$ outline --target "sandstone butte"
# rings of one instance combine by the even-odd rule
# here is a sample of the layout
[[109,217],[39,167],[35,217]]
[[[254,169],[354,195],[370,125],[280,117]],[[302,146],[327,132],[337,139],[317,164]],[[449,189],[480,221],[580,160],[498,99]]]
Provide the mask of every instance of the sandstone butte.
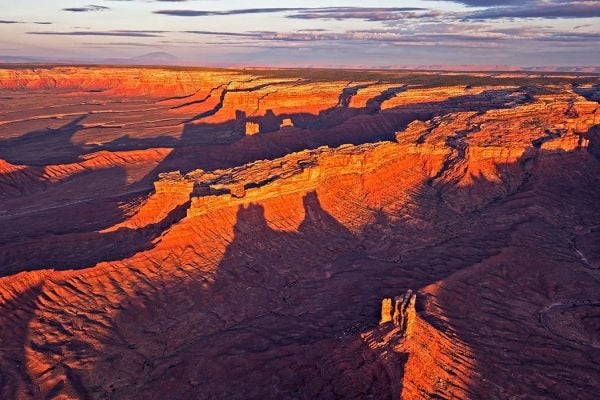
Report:
[[600,77],[592,75],[377,72],[339,72],[334,80],[321,71],[262,71],[105,67],[0,67],[0,399],[31,399],[597,399],[600,388]]

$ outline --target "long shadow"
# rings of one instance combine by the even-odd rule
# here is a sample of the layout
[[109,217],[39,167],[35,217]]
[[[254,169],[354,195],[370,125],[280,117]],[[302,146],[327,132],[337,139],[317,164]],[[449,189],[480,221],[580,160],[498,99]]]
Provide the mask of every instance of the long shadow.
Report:
[[[63,270],[80,268],[84,265],[92,265],[106,261],[113,261],[128,258],[141,251],[148,250],[155,245],[154,241],[166,230],[185,216],[189,203],[185,203],[174,208],[161,221],[139,228],[129,228],[123,227],[110,232],[84,231],[78,232],[75,226],[71,232],[55,235],[47,232],[42,237],[11,243],[11,246],[0,247],[0,277],[14,274],[22,271],[50,268],[56,270]],[[35,247],[34,252],[28,250]]]
[[[47,166],[72,163],[83,160],[79,158],[86,153],[86,149],[72,143],[73,136],[85,128],[81,123],[89,114],[82,114],[59,128],[50,128],[29,132],[16,138],[0,140],[0,162],[12,164],[0,172],[0,216],[11,229],[1,233],[0,238],[5,234],[11,236],[15,239],[21,235],[19,230],[34,227],[30,224],[19,224],[27,219],[28,209],[35,208],[36,204],[28,204],[42,199],[42,205],[46,197],[41,193],[48,192],[48,198],[59,197],[68,204],[77,200],[64,195],[73,190],[69,182],[75,177],[86,175],[86,171],[78,171],[72,178],[53,183],[45,170]],[[74,221],[77,215],[85,218],[86,212],[74,213],[70,210],[62,210],[58,207],[53,207],[44,212],[32,213],[40,225],[40,232],[44,232],[48,224],[60,225],[60,221]],[[112,187],[106,193],[118,193],[127,186],[125,172],[117,167],[101,173],[98,179]],[[112,220],[117,221],[123,216],[113,200],[109,206],[97,204],[98,210],[102,209],[106,213],[108,224]],[[80,221],[75,229],[81,228],[93,221]],[[29,236],[34,232],[26,232],[23,236]],[[45,218],[49,214],[56,218]]]
[[[238,208],[233,238],[215,272],[214,281],[208,288],[190,281],[146,292],[143,306],[124,309],[113,322],[120,335],[111,340],[104,358],[112,360],[118,351],[120,360],[139,360],[129,373],[138,374],[136,386],[102,386],[91,397],[132,398],[230,398],[234,399],[283,398],[365,398],[392,399],[388,387],[395,385],[378,362],[376,355],[356,334],[374,326],[377,320],[376,304],[381,293],[391,294],[395,289],[388,286],[389,265],[375,260],[360,246],[361,240],[322,208],[316,193],[308,192],[303,199],[304,219],[294,232],[277,231],[268,226],[262,205],[251,204]],[[164,305],[161,299],[167,299],[174,306],[173,315],[188,315],[186,326],[172,323],[169,332],[158,332],[146,325],[152,320],[163,319]],[[109,362],[91,366],[95,374],[105,376],[123,368]],[[169,392],[147,386],[149,382],[175,379],[183,384],[169,387]],[[200,330],[198,335],[188,336],[185,332],[190,326]],[[135,333],[127,327],[133,319],[140,324]],[[157,356],[152,349],[177,349]],[[88,356],[98,350],[89,347],[84,353]],[[400,354],[396,359],[400,365],[407,360]],[[366,361],[353,358],[362,351]],[[115,343],[129,344],[129,348],[115,347]],[[381,214],[378,223],[389,223]],[[174,338],[174,343],[165,343],[167,336]]]
[[595,84],[588,87],[574,86],[573,89],[574,92],[586,98],[586,100],[591,101],[600,102],[600,84]]
[[[445,203],[449,197],[437,195],[446,188],[425,184],[415,194],[409,220],[390,219],[382,212],[358,234],[349,231],[323,209],[315,193],[308,193],[303,201],[305,218],[295,233],[273,230],[265,221],[264,209],[258,204],[239,208],[232,239],[210,285],[201,285],[202,274],[185,276],[179,284],[135,294],[144,300],[119,304],[98,297],[102,314],[111,307],[113,331],[102,343],[112,346],[106,349],[79,341],[33,343],[41,354],[52,345],[60,348],[63,365],[78,360],[82,352],[91,355],[85,368],[69,370],[72,378],[89,388],[91,397],[118,398],[390,398],[390,379],[376,355],[360,340],[359,333],[376,326],[379,299],[398,294],[409,288],[418,289],[491,259],[513,245],[514,230],[541,219],[539,208],[549,208],[547,218],[560,220],[558,227],[545,225],[517,238],[528,252],[539,247],[551,255],[546,266],[512,256],[490,265],[489,276],[501,276],[504,286],[487,288],[475,275],[462,286],[442,288],[437,297],[423,292],[426,301],[438,301],[446,314],[445,319],[434,320],[422,303],[418,305],[424,317],[441,330],[455,333],[474,352],[475,368],[484,376],[497,376],[498,382],[524,382],[542,365],[527,347],[531,336],[567,360],[573,351],[577,357],[573,369],[588,377],[598,356],[587,348],[544,333],[543,327],[528,325],[515,304],[522,304],[521,298],[528,298],[529,285],[518,286],[519,279],[538,279],[537,285],[556,290],[542,277],[554,258],[564,257],[565,266],[580,266],[581,262],[553,250],[563,232],[575,233],[600,222],[595,202],[599,195],[591,175],[598,176],[598,164],[586,160],[582,170],[576,154],[549,154],[536,148],[534,164],[543,156],[574,157],[573,167],[554,177],[561,163],[548,163],[527,173],[522,185],[498,198],[493,196],[476,209],[460,215]],[[255,120],[272,126],[290,116],[301,129],[285,129],[236,140],[226,145],[205,147],[192,156],[178,148],[155,172],[180,164],[207,169],[235,165],[258,158],[276,157],[290,151],[321,145],[385,138],[415,119],[426,119],[453,111],[475,111],[514,106],[511,96],[495,104],[488,104],[494,92],[429,104],[377,111],[378,121],[392,121],[387,129],[357,137],[356,127],[371,117],[380,100],[362,110],[331,110],[318,115],[270,115]],[[161,225],[143,230],[91,235],[85,249],[58,250],[56,261],[75,268],[91,261],[104,261],[117,241],[126,249],[146,249],[160,231],[181,217],[179,210]],[[248,118],[241,115],[238,120],[218,125],[188,124],[181,142],[194,144],[205,129],[240,128]],[[478,203],[495,183],[481,176],[472,186],[459,189]],[[472,398],[504,397],[492,384],[478,381],[471,385]],[[578,382],[555,357],[555,365],[544,365],[550,376],[559,376],[576,388]],[[503,330],[501,337],[494,331],[494,319],[514,322],[521,331]],[[574,282],[556,272],[564,281],[557,297],[566,293],[568,285],[582,284],[588,294],[593,282]],[[20,374],[7,374],[2,386],[9,399],[18,391],[10,382]],[[493,318],[476,320],[478,306],[490,307],[489,302],[500,306],[486,310]],[[319,129],[321,120],[338,117],[341,126]],[[507,361],[502,358],[518,338],[523,351],[513,353]],[[526,395],[551,396],[534,382]],[[4,325],[2,337],[22,337],[23,333]],[[121,148],[146,144],[124,138],[115,141]],[[578,193],[583,199],[572,204],[558,193]],[[548,294],[546,299],[534,298],[534,307],[554,299]],[[118,384],[134,374],[136,385]],[[120,259],[136,252],[122,253],[118,246],[115,253]],[[107,379],[99,385],[89,384],[98,376]],[[481,301],[470,308],[463,303],[473,299]],[[533,184],[539,181],[552,183],[539,188]],[[540,199],[544,207],[538,207],[530,198]],[[516,164],[530,162],[530,154]],[[498,170],[510,170],[513,165],[503,165]],[[491,300],[480,293],[493,293]],[[355,130],[343,132],[351,124]],[[71,337],[83,335],[73,330]],[[549,238],[549,246],[540,242]]]
[[[0,140],[0,159],[6,160],[12,164],[21,164],[31,166],[43,166],[53,164],[62,164],[76,161],[83,151],[79,146],[73,144],[71,140],[76,133],[83,129],[83,125],[79,124],[88,116],[84,114],[57,128],[50,128],[29,132],[16,138]],[[40,156],[43,155],[43,163],[40,163]]]
[[[422,318],[467,346],[471,353],[468,367],[474,371],[471,382],[463,382],[466,396],[473,399],[506,398],[515,393],[535,397],[577,393],[578,398],[593,399],[598,387],[590,378],[598,371],[597,356],[587,345],[573,343],[546,330],[537,318],[538,310],[564,296],[592,296],[598,292],[598,282],[581,271],[581,262],[564,238],[586,232],[585,228],[600,224],[600,213],[596,206],[600,164],[582,151],[556,152],[535,148],[516,163],[496,166],[512,180],[497,183],[480,176],[471,186],[462,188],[467,197],[453,197],[456,187],[424,183],[412,193],[411,208],[390,213],[372,210],[373,219],[359,232],[351,232],[323,208],[317,194],[309,191],[302,200],[303,220],[294,231],[281,231],[271,227],[261,204],[249,204],[238,209],[231,240],[214,272],[202,270],[180,274],[178,279],[171,278],[157,259],[159,275],[126,283],[137,288],[133,297],[114,304],[108,298],[96,297],[99,309],[115,309],[104,336],[87,338],[85,332],[98,324],[83,317],[78,331],[73,332],[65,322],[60,327],[78,340],[64,342],[60,336],[47,335],[44,343],[32,337],[36,357],[45,358],[47,349],[61,349],[61,364],[69,367],[64,387],[83,386],[91,398],[197,399],[342,398],[398,398],[400,394],[390,389],[401,380],[407,356],[377,353],[359,335],[377,326],[380,299],[412,289],[420,290],[418,308]],[[456,213],[454,201],[478,203],[478,208]],[[443,368],[459,368],[465,356],[449,352],[457,363]],[[422,394],[435,399],[446,396],[442,385],[437,392]],[[561,377],[552,390],[544,389],[550,377]],[[428,287],[448,278],[435,293]],[[504,195],[498,198],[492,187],[502,186]],[[437,303],[438,313],[430,314],[430,303]],[[530,351],[531,345],[552,351]],[[544,376],[532,382],[531,376]],[[193,249],[194,237],[187,246]],[[565,207],[569,198],[573,207]]]
[[[91,150],[71,144],[72,136],[82,128],[80,123],[86,116],[82,115],[58,129],[31,132],[23,136],[0,143],[0,158],[5,157],[9,162],[20,163],[32,161],[50,149],[48,162],[72,162],[91,151],[118,151],[167,146],[174,150],[155,168],[137,183],[140,193],[131,195],[124,170],[115,167],[101,175],[106,187],[92,191],[95,197],[72,205],[11,217],[1,216],[12,227],[5,232],[8,241],[15,242],[14,252],[48,232],[59,236],[46,242],[60,247],[63,234],[67,248],[55,254],[68,254],[69,243],[77,237],[71,233],[102,229],[125,218],[118,202],[130,200],[145,190],[149,192],[159,173],[174,170],[188,171],[199,168],[207,170],[236,166],[260,159],[274,159],[295,151],[316,148],[325,145],[359,144],[381,140],[391,140],[397,132],[416,119],[426,120],[436,116],[458,111],[483,111],[491,109],[514,107],[520,103],[514,99],[520,91],[489,91],[476,95],[461,96],[444,101],[402,106],[381,111],[381,103],[406,88],[402,86],[394,87],[369,100],[364,108],[349,108],[351,99],[361,87],[353,86],[341,94],[337,105],[316,115],[299,113],[275,115],[272,111],[261,117],[248,117],[243,111],[237,112],[237,119],[218,124],[196,123],[185,124],[180,139],[161,137],[149,139],[135,139],[124,136]],[[31,165],[20,173],[28,176],[26,199],[35,199],[45,195],[62,198],[69,192],[69,180],[53,184],[42,179],[40,170]],[[33,268],[49,260],[60,263],[59,259],[41,250],[49,247],[43,245],[36,251],[37,261],[26,255],[27,262],[11,266],[20,270]],[[104,248],[99,235],[85,233],[81,240],[90,248],[89,253],[94,254],[94,248]],[[257,122],[264,131],[255,136],[244,136],[243,129],[247,121]],[[97,256],[79,257],[80,263],[64,260],[72,268],[87,266],[99,260]],[[291,119],[297,127],[280,129],[280,125],[285,118]],[[108,198],[96,195],[99,191],[108,194],[125,193],[120,197]],[[10,184],[11,175],[0,175],[1,182]],[[18,260],[18,253],[13,253],[4,257]],[[99,173],[95,171],[93,183],[100,181]],[[102,219],[95,218],[102,209]],[[87,212],[72,212],[76,208]],[[132,236],[139,234],[131,231]],[[146,244],[145,239],[138,240]]]
[[[401,372],[392,376],[378,354],[360,339],[359,333],[376,327],[379,299],[400,293],[409,288],[420,289],[477,265],[488,263],[513,246],[514,236],[525,234],[544,218],[534,209],[523,210],[522,200],[529,194],[551,189],[558,179],[572,193],[581,194],[581,216],[595,216],[589,223],[600,222],[598,212],[588,207],[598,191],[587,187],[590,179],[568,180],[577,170],[569,167],[559,178],[553,177],[561,162],[584,163],[598,172],[599,164],[577,153],[535,151],[539,167],[522,175],[523,186],[499,200],[489,193],[489,186],[499,184],[477,178],[468,193],[481,204],[477,209],[458,214],[438,199],[436,191],[450,188],[423,186],[412,200],[419,207],[411,212],[414,220],[426,220],[432,224],[427,229],[389,219],[385,213],[374,211],[374,221],[357,234],[351,232],[323,209],[315,192],[307,193],[303,200],[304,219],[295,232],[276,231],[267,224],[263,205],[252,204],[238,208],[233,240],[228,246],[210,286],[204,286],[193,280],[146,294],[143,306],[125,310],[115,319],[115,325],[141,324],[129,333],[126,343],[135,343],[135,349],[144,348],[145,373],[135,387],[122,385],[109,394],[114,398],[229,398],[233,399],[276,398],[397,398],[398,393],[390,393],[391,377],[401,378],[405,359],[401,357],[388,362]],[[556,274],[557,266],[534,269],[517,255],[504,261],[516,269],[502,282],[506,287],[486,288],[484,282],[445,287],[433,298],[427,291],[419,308],[423,318],[442,331],[451,332],[471,350],[475,371],[485,377],[491,377],[509,391],[518,389],[510,381],[525,383],[533,365],[576,385],[577,377],[564,375],[571,368],[584,369],[586,348],[571,345],[543,330],[534,314],[548,299],[538,299],[536,286],[524,287],[510,277],[522,273],[524,281],[543,273]],[[555,358],[542,368],[536,354],[514,352],[509,367],[502,364],[501,346],[511,346],[509,334],[526,346],[532,335],[552,348],[563,346],[563,358],[570,354],[579,363],[574,367]],[[475,380],[466,389],[471,398],[504,397],[486,380]],[[174,309],[183,320],[169,325],[165,338],[154,324],[162,312]],[[566,227],[542,224],[549,236],[521,244],[526,254]],[[506,268],[490,263],[489,269],[466,280],[488,279],[506,273]],[[562,194],[552,192],[556,199],[543,194],[536,200],[548,207],[561,207]],[[445,313],[442,320],[429,315],[424,304],[435,300]],[[531,292],[534,304],[521,309],[512,304],[520,289],[524,300]],[[93,369],[104,376],[113,367],[110,363],[98,363]],[[526,391],[530,395],[552,395],[535,384]],[[531,320],[523,321],[522,310],[535,311]],[[467,304],[475,296],[484,296],[480,304]],[[590,399],[592,385],[578,396]],[[565,274],[563,286],[575,285]],[[473,325],[485,322],[496,331]],[[442,389],[429,397],[445,397]],[[574,255],[565,262],[577,265]],[[498,165],[499,170],[507,170],[512,165]],[[561,243],[549,243],[549,247],[562,247]],[[166,353],[149,350],[170,348]],[[178,344],[165,344],[169,337]],[[511,326],[524,330],[515,334]],[[585,293],[595,287],[588,283]],[[477,314],[479,306],[488,311]],[[97,396],[108,395],[99,389]],[[409,245],[417,239],[421,244]]]
[[[236,238],[220,267],[214,288],[207,292],[192,286],[188,290],[207,300],[207,308],[218,308],[235,276],[246,275],[248,264],[239,264],[245,260],[271,259],[272,265],[252,266],[256,270],[251,278],[257,286],[265,276],[272,276],[273,284],[281,289],[274,294],[258,292],[271,302],[291,304],[283,316],[273,314],[258,317],[257,321],[241,326],[243,334],[260,350],[262,338],[256,345],[255,332],[267,331],[268,326],[282,325],[265,340],[274,342],[280,349],[278,354],[308,352],[301,364],[306,368],[300,379],[290,376],[277,384],[282,393],[289,393],[290,385],[306,386],[315,376],[313,359],[319,354],[332,354],[332,368],[316,387],[329,392],[334,382],[347,375],[355,376],[357,371],[345,367],[347,350],[357,351],[365,347],[355,339],[337,345],[337,337],[355,333],[368,327],[376,317],[373,306],[381,296],[397,295],[398,288],[419,287],[414,278],[390,279],[388,264],[374,260],[359,247],[360,241],[321,209],[315,196],[309,194],[305,200],[306,219],[297,233],[289,234],[273,231],[264,224],[261,209],[256,207],[240,211],[236,228]],[[243,137],[233,143],[220,146],[206,146],[190,158],[188,152],[178,147],[155,171],[160,172],[182,164],[210,169],[242,164],[260,158],[276,158],[289,152],[323,145],[358,144],[375,140],[388,139],[414,119],[426,119],[447,112],[509,107],[509,96],[499,104],[485,105],[490,98],[505,92],[493,92],[478,96],[463,96],[456,105],[456,100],[380,111],[381,103],[393,93],[387,93],[370,102],[364,109],[348,109],[349,100],[343,100],[340,106],[321,112],[318,116],[308,114],[278,115],[271,113],[253,120],[265,126],[273,126],[273,132],[252,137]],[[167,227],[182,216],[182,209],[177,209],[161,223],[141,230],[124,229],[110,234],[83,231],[78,234],[59,233],[57,237],[39,241],[35,238],[2,254],[2,274],[47,267],[58,269],[77,268],[98,262],[125,258],[153,246],[153,240]],[[71,144],[71,138],[81,127],[82,116],[56,130],[33,132],[13,141],[3,142],[4,157],[16,163],[27,162],[25,158],[11,158],[11,154],[39,146],[61,148],[52,162],[68,162],[87,151]],[[311,266],[319,275],[306,280],[306,265],[301,262],[309,244],[315,253],[323,250],[322,244],[330,242],[333,236],[344,251],[326,251],[326,262],[331,264],[329,278],[338,292],[333,296],[318,283],[323,272],[318,265]],[[216,125],[189,124],[185,126],[181,141],[184,145],[196,143],[203,130],[240,129],[248,118],[240,114],[238,120]],[[372,384],[366,390],[385,398],[386,379],[377,368],[371,366]],[[276,247],[255,249],[255,254],[236,254],[255,243],[256,237],[255,224],[266,243],[274,243]],[[120,150],[138,146],[140,142],[119,138],[112,144]],[[292,118],[299,128],[278,130],[277,125],[285,118]],[[123,173],[113,176],[115,189],[127,187]],[[118,220],[121,213],[116,204],[109,204],[114,210],[101,210],[104,217],[114,211]],[[277,370],[286,366],[276,362],[269,366],[272,376],[278,377]],[[245,297],[233,296],[224,303],[242,306],[241,302]],[[352,393],[359,389],[352,385],[339,389],[343,393]],[[372,124],[381,129],[356,130]],[[242,339],[234,334],[226,340],[236,342]],[[215,384],[214,393],[221,393],[225,388]],[[311,315],[305,318],[303,310],[309,310]],[[74,229],[83,229],[81,220]],[[63,218],[73,218],[67,210]],[[281,264],[287,272],[282,273],[278,269]],[[372,277],[364,279],[365,270]],[[332,127],[329,120],[340,124]],[[34,215],[32,224],[39,223]],[[349,265],[356,269],[348,272]],[[213,348],[220,349],[216,341]]]
[[[166,167],[187,172],[197,168],[208,170],[237,166],[260,159],[275,159],[291,152],[317,148],[324,145],[335,147],[344,144],[360,144],[385,140],[394,140],[394,135],[415,120],[428,120],[437,116],[464,111],[484,112],[489,110],[516,107],[532,100],[532,98],[522,94],[524,89],[486,91],[480,94],[459,96],[442,101],[405,105],[382,110],[381,106],[384,101],[406,89],[403,85],[388,90],[368,101],[365,107],[355,108],[346,106],[348,99],[333,107],[322,111],[316,115],[308,113],[274,114],[271,110],[267,110],[264,116],[248,116],[242,111],[237,111],[237,119],[220,124],[203,123],[199,121],[184,125],[180,142],[160,166],[148,175],[154,177]],[[258,135],[244,136],[244,127],[246,122],[254,122],[260,126],[261,131]],[[144,147],[144,143],[157,144],[150,139],[131,143],[137,148]],[[290,119],[295,127],[279,128],[285,119]],[[207,135],[214,141],[208,145]],[[108,143],[106,148],[111,149]]]
[[[172,155],[148,175],[152,181],[158,173],[170,169],[190,170],[194,168],[211,169],[231,167],[259,159],[280,157],[288,152],[319,147],[325,145],[335,146],[347,143],[358,144],[381,140],[391,140],[396,132],[403,129],[413,120],[427,120],[440,115],[461,111],[473,111],[484,112],[492,109],[511,108],[532,100],[515,101],[514,95],[529,89],[501,90],[490,90],[480,94],[459,96],[442,101],[407,105],[381,110],[382,103],[405,90],[406,86],[391,87],[368,101],[364,108],[349,108],[350,99],[366,84],[344,89],[338,104],[315,115],[307,113],[282,114],[276,115],[269,110],[261,117],[247,116],[245,111],[238,111],[236,119],[217,124],[197,122],[204,117],[194,118],[195,123],[185,123],[179,140],[169,136],[140,139],[122,136],[102,145],[84,148],[71,143],[72,136],[84,128],[80,123],[88,115],[82,115],[61,127],[30,132],[16,138],[0,141],[0,158],[14,164],[43,167],[52,164],[62,164],[80,161],[83,155],[100,151],[123,151],[165,147],[175,148]],[[259,123],[262,132],[270,135],[244,136],[244,124],[249,121]],[[296,128],[279,129],[284,119],[291,119]],[[223,107],[225,94],[221,94],[216,112]],[[44,154],[44,163],[39,163],[40,154]]]
[[[87,179],[88,171],[75,169],[75,175],[54,183],[44,170],[49,165],[79,161],[84,149],[72,143],[72,137],[84,127],[80,124],[88,115],[84,114],[58,128],[33,131],[19,137],[0,141],[0,158],[18,166],[11,166],[0,174],[0,219],[4,229],[0,233],[0,277],[20,271],[50,268],[62,269],[105,260],[114,260],[110,254],[113,250],[124,255],[129,255],[139,247],[148,248],[152,236],[144,231],[121,232],[112,238],[96,231],[121,221],[125,215],[118,196],[127,186],[127,174],[122,168],[116,167],[95,171],[91,178]],[[129,250],[125,244],[132,246]],[[60,171],[60,166],[54,168]]]
[[[235,119],[220,123],[204,123],[199,120],[184,125],[180,139],[165,136],[141,139],[121,137],[97,147],[93,151],[137,150],[158,147],[174,147],[173,159],[166,161],[168,165],[177,165],[176,159],[182,164],[179,169],[201,168],[206,170],[231,167],[258,159],[278,157],[287,149],[315,148],[324,145],[338,145],[346,143],[359,144],[381,140],[390,140],[396,132],[402,130],[413,120],[426,120],[449,113],[464,111],[484,112],[489,110],[515,107],[531,100],[525,98],[520,102],[513,97],[522,90],[490,90],[477,95],[467,95],[455,97],[442,101],[405,105],[382,110],[382,103],[406,89],[405,85],[388,89],[368,101],[365,107],[355,108],[347,106],[348,99],[316,115],[308,113],[276,114],[268,109],[263,116],[249,116],[245,110],[237,110]],[[262,135],[245,136],[244,128],[246,122],[259,123]],[[292,120],[295,128],[279,128],[285,118]],[[277,148],[282,149],[275,154]]]
[[34,317],[36,306],[36,300],[42,292],[41,284],[25,282],[19,289],[23,290],[10,299],[10,293],[14,288],[4,287],[0,292],[3,298],[2,309],[0,320],[2,343],[2,352],[0,358],[0,397],[7,399],[13,399],[21,397],[34,398],[39,395],[33,380],[28,371],[27,362],[24,350],[28,343],[29,331],[29,323]]

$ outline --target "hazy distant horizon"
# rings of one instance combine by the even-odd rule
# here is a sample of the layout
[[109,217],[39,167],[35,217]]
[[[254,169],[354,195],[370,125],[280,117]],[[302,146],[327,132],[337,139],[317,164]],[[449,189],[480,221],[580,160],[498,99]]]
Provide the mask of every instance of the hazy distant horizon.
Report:
[[84,59],[39,58],[34,56],[14,57],[5,58],[0,55],[0,66],[25,65],[72,66],[94,66],[135,67],[198,68],[230,69],[237,70],[245,69],[249,70],[258,69],[330,69],[351,70],[416,71],[481,72],[565,72],[600,73],[600,66],[588,65],[532,65],[464,64],[417,64],[395,65],[346,65],[340,64],[324,65],[295,65],[282,63],[276,64],[220,64],[202,63],[177,59],[167,60],[160,58],[154,60],[152,52],[130,58]]

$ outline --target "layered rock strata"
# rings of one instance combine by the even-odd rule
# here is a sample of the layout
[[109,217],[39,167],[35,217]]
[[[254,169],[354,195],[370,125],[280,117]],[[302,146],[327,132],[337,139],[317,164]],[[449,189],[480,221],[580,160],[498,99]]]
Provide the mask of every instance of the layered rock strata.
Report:
[[[0,254],[0,398],[69,398],[154,399],[171,398],[340,398],[423,399],[446,398],[596,398],[600,360],[594,323],[598,315],[598,228],[600,221],[599,107],[589,86],[522,77],[528,85],[492,85],[493,77],[482,75],[477,86],[455,81],[438,89],[402,82],[409,74],[390,83],[370,78],[321,82],[301,76],[271,78],[246,71],[141,71],[138,88],[131,69],[115,70],[102,80],[94,68],[2,72],[3,100],[0,129]],[[246,122],[259,123],[261,134],[245,136]],[[40,110],[37,103],[54,92],[52,108]],[[398,298],[398,288],[414,288]],[[182,90],[171,89],[179,79]]]

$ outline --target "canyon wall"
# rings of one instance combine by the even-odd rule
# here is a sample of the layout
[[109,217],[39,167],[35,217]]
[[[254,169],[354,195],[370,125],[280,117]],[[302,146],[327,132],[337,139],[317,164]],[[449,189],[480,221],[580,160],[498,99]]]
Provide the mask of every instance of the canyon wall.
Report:
[[392,78],[329,81],[244,71],[55,67],[0,71],[0,218],[0,336],[0,394],[1,398],[233,398],[365,398],[398,399],[469,398],[596,398],[600,358],[596,326],[598,295],[600,164],[600,108],[592,85],[554,83],[521,75],[522,85],[485,83],[477,86],[447,76],[448,84],[437,87],[413,84],[409,73]]

